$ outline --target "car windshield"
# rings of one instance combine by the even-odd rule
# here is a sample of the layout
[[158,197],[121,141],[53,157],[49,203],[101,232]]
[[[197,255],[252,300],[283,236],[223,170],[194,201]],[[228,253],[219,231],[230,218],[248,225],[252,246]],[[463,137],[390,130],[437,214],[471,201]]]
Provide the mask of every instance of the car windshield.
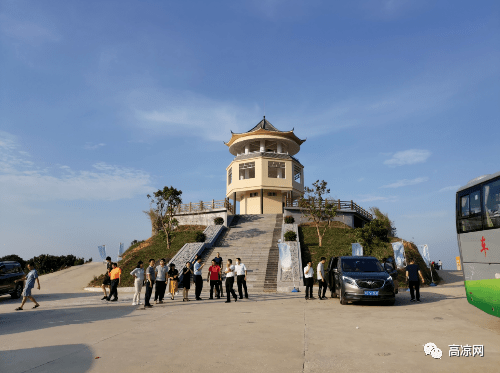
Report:
[[345,272],[383,272],[384,270],[379,261],[375,259],[344,259],[342,262],[342,270]]

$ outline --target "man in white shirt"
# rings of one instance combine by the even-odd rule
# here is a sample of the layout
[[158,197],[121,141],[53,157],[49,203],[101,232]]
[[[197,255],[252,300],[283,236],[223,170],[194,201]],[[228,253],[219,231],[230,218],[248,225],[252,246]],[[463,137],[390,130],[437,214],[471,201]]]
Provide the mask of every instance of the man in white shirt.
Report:
[[160,263],[155,269],[156,282],[155,297],[154,301],[156,305],[158,303],[162,304],[165,293],[167,281],[167,277],[168,267],[164,264],[166,264],[166,260],[161,258]]
[[234,274],[235,266],[232,265],[232,260],[228,258],[225,271],[226,275],[226,285],[225,283],[226,288],[227,300],[225,303],[229,303],[231,302],[230,297],[232,294],[236,302],[237,301],[237,297],[235,292],[233,288],[234,282]]
[[247,271],[246,266],[242,263],[240,258],[236,258],[237,263],[235,267],[236,274],[237,276],[237,285],[238,287],[239,299],[243,299],[243,295],[242,288],[244,289],[245,297],[247,299],[248,299],[248,295],[246,283],[246,279]]
[[194,269],[195,289],[195,296],[196,300],[202,300],[200,296],[202,291],[203,283],[202,274],[201,270],[205,264],[201,264],[202,258],[198,257],[196,262],[194,265]]
[[305,298],[306,300],[311,299],[315,299],[312,292],[313,290],[313,285],[314,281],[313,277],[314,273],[313,267],[313,262],[309,261],[307,265],[304,269],[304,280],[306,288],[306,293]]
[[326,257],[321,257],[321,259],[317,267],[317,278],[319,286],[318,292],[318,296],[320,300],[322,300],[326,299],[325,294],[326,294],[327,286],[324,268],[324,265],[326,261]]
[[438,269],[441,270],[442,270],[442,262],[440,259],[438,262],[438,267],[439,265]]

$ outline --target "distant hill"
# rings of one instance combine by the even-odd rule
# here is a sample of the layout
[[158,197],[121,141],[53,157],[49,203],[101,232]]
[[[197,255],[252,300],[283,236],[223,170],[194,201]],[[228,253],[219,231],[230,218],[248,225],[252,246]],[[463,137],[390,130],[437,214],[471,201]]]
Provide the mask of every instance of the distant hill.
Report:
[[[130,287],[134,286],[134,278],[129,274],[137,265],[138,261],[143,261],[145,269],[149,264],[149,259],[155,259],[158,265],[161,258],[165,258],[167,262],[176,255],[179,250],[183,247],[185,243],[195,242],[195,236],[197,232],[203,232],[206,226],[196,226],[184,225],[177,228],[173,235],[173,239],[170,250],[167,249],[167,245],[161,233],[153,236],[144,241],[141,241],[131,246],[122,254],[121,259],[118,264],[122,271],[121,280],[121,287]],[[89,286],[101,286],[104,276],[104,272],[101,276],[95,277],[89,284]]]

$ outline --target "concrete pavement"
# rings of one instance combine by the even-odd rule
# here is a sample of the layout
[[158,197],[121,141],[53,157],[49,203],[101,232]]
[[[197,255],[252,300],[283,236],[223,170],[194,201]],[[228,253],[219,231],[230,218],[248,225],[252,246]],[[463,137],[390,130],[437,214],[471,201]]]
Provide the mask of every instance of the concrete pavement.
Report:
[[[240,372],[328,372],[332,371],[355,372],[429,372],[438,371],[469,372],[473,369],[483,372],[496,372],[500,363],[500,320],[470,306],[465,299],[462,277],[456,272],[441,272],[448,281],[446,285],[422,289],[422,304],[409,303],[409,293],[399,293],[395,306],[349,304],[342,307],[337,299],[305,301],[302,294],[286,294],[250,293],[250,299],[226,304],[222,300],[182,302],[182,297],[147,310],[131,306],[132,293],[119,293],[119,301],[111,304],[100,300],[102,294],[82,291],[94,272],[99,275],[104,269],[104,265],[93,263],[40,277],[42,291],[33,291],[41,307],[33,311],[28,302],[23,312],[13,311],[21,303],[6,296],[0,297],[0,372],[131,372],[160,369],[167,372],[212,372],[231,369]],[[448,357],[449,344],[483,344],[485,349],[484,357]],[[444,351],[440,360],[425,355],[422,345],[431,341]]]

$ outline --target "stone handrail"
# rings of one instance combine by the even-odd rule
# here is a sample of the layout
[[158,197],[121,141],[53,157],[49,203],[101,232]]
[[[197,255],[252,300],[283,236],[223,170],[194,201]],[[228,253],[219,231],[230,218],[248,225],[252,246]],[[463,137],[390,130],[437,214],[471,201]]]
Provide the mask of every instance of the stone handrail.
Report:
[[[343,201],[339,200],[327,200],[328,202],[336,205],[338,211],[345,210],[352,210],[357,212],[361,215],[371,220],[373,219],[373,215],[352,201]],[[290,201],[292,200],[287,199],[286,203],[286,207],[300,207],[298,200]]]
[[[281,242],[288,245],[290,250],[292,262],[292,269],[287,271],[283,271],[281,265],[281,260],[279,261],[278,268],[277,287],[280,288],[286,287],[288,288],[292,286],[292,284],[297,287],[303,287],[303,267],[302,263],[298,229],[298,224],[282,224]],[[284,234],[288,231],[294,231],[296,234],[296,241],[284,241]]]
[[233,206],[227,198],[223,200],[214,200],[206,202],[201,201],[199,202],[192,202],[185,204],[180,204],[176,212],[177,213],[184,213],[197,212],[210,211],[216,209],[226,208],[232,212],[233,210]]
[[181,272],[187,262],[193,262],[193,261],[197,253],[200,257],[202,255],[204,250],[213,246],[221,233],[225,227],[222,225],[209,225],[204,231],[206,238],[205,242],[191,243],[186,243],[169,262],[168,267],[171,263],[175,264],[176,268],[179,272],[179,283],[182,279],[182,274]]

